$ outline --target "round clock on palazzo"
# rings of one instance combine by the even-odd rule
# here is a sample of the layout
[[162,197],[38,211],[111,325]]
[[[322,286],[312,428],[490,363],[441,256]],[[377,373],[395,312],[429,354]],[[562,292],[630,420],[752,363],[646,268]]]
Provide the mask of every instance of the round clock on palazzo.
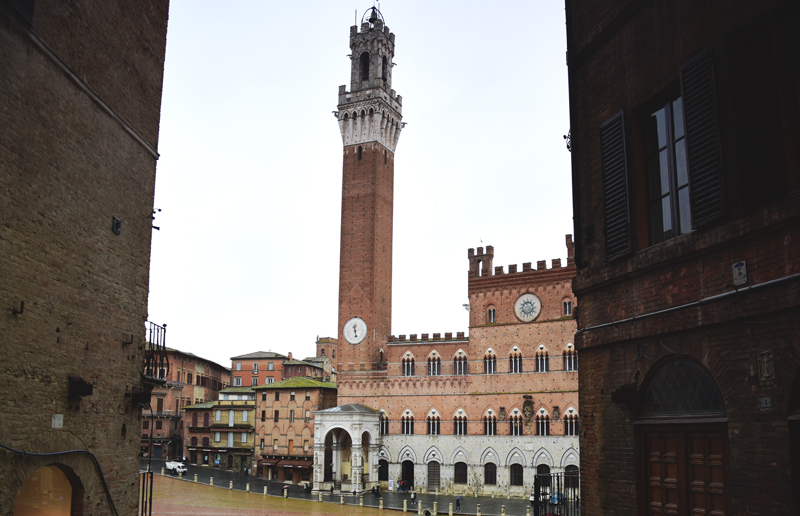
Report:
[[345,339],[349,344],[356,345],[363,341],[367,334],[367,326],[364,320],[358,317],[353,317],[344,324],[343,333]]
[[531,293],[527,293],[520,296],[516,301],[514,307],[516,317],[524,322],[530,322],[536,319],[540,313],[542,305],[540,299],[535,295]]

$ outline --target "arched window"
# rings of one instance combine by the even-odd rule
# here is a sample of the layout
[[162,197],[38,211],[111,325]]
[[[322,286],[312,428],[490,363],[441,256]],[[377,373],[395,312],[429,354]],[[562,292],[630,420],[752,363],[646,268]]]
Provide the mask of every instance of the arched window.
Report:
[[515,347],[509,357],[509,373],[519,373],[523,372],[523,362],[522,355],[519,351],[517,347]]
[[510,467],[510,486],[523,486],[523,466],[519,464],[512,464]]
[[487,319],[488,323],[495,323],[496,321],[496,309],[494,308],[489,308],[487,312]]
[[361,80],[364,81],[369,80],[369,73],[370,57],[369,53],[365,51],[360,56],[360,72]]
[[569,414],[565,416],[565,435],[572,436],[579,436],[579,431],[578,418],[577,414],[571,415]]
[[540,345],[536,353],[535,360],[535,372],[545,372],[549,371],[549,357],[547,352],[543,345]]
[[563,315],[566,316],[571,316],[572,314],[572,303],[570,300],[567,300],[563,301]]
[[574,348],[570,342],[564,352],[564,365],[563,369],[566,371],[578,371],[578,359],[577,352]]
[[414,435],[414,416],[408,416],[404,415],[401,419],[402,435]]
[[385,412],[380,417],[379,426],[380,434],[383,435],[388,435],[389,431],[389,419]]
[[[580,481],[580,471],[578,466],[572,465],[568,465],[565,469],[564,481],[564,485],[566,489],[575,491],[573,493],[579,493]],[[567,497],[572,493],[566,493]]]
[[541,413],[536,415],[536,435],[543,436],[550,436],[550,423],[549,416],[545,413]]
[[463,462],[456,462],[454,465],[454,484],[467,484],[468,474],[467,464]]
[[70,468],[53,465],[47,465],[36,470],[27,478],[14,498],[13,507],[13,514],[19,515],[50,514],[84,514],[84,489],[79,477]]
[[523,426],[524,420],[522,416],[515,414],[510,417],[510,435],[515,436],[519,436],[524,435],[523,430]]
[[496,374],[497,370],[496,365],[496,355],[490,349],[484,357],[484,374]]
[[497,435],[497,418],[494,416],[484,416],[484,435],[492,436]]
[[198,438],[195,436],[194,435],[191,439],[191,444],[189,444],[193,447],[195,447],[197,446]]
[[429,416],[427,419],[427,433],[430,435],[440,435],[440,418],[437,416]]
[[221,420],[221,410],[216,410],[215,413],[215,422],[220,422]]
[[467,358],[463,351],[459,350],[458,354],[454,358],[454,375],[468,375],[468,365]]
[[454,419],[454,435],[467,435],[467,418],[463,416],[456,416]]
[[209,437],[203,437],[202,444],[202,446],[206,448],[209,447]]
[[[323,347],[321,350],[321,356],[324,357],[325,357],[325,350]],[[346,115],[345,116],[346,118]]]
[[402,376],[414,376],[415,372],[415,365],[414,358],[408,354],[402,360]]
[[388,69],[389,69],[387,56],[385,55],[383,56],[382,57],[382,79],[385,81],[389,80],[388,79]]
[[493,463],[487,463],[484,467],[484,485],[496,485],[496,465]]
[[441,374],[441,362],[439,356],[433,355],[428,358],[428,375],[432,376]]

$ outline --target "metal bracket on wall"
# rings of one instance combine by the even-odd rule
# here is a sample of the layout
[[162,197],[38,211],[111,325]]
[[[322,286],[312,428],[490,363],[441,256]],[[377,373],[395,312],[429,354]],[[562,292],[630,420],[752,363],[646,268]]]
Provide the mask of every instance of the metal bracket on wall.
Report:
[[13,315],[20,315],[24,313],[25,304],[24,300],[20,302],[20,307],[18,311],[16,308],[12,308],[12,311]]

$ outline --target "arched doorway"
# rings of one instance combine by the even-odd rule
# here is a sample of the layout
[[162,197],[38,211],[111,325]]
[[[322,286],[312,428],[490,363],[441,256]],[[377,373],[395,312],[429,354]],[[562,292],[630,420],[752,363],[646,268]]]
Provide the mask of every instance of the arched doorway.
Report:
[[384,459],[380,459],[379,462],[378,481],[389,481],[389,462]]
[[440,486],[440,463],[436,461],[432,461],[428,463],[428,490],[437,490]]
[[672,356],[655,365],[644,380],[636,412],[637,489],[640,514],[659,514],[666,513],[679,515],[704,514],[730,514],[729,470],[727,419],[723,400],[714,380],[702,365],[690,359]]
[[405,460],[402,464],[401,476],[401,480],[407,482],[410,487],[414,487],[414,462],[410,460]]
[[13,516],[33,516],[43,514],[50,516],[66,516],[83,513],[83,500],[84,492],[82,483],[75,473],[69,468],[59,465],[48,465],[34,471],[25,481],[16,496],[14,501]]

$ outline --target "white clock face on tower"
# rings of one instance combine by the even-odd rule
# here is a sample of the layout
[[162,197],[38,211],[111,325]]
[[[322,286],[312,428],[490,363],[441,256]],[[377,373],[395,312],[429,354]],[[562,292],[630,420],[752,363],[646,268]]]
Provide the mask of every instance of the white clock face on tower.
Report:
[[517,318],[524,322],[530,322],[536,319],[540,313],[542,306],[540,299],[535,294],[527,293],[519,297],[516,301],[514,307]]
[[343,334],[346,341],[352,345],[356,345],[362,342],[366,336],[367,332],[367,326],[364,320],[358,317],[353,317],[345,323],[343,330]]

